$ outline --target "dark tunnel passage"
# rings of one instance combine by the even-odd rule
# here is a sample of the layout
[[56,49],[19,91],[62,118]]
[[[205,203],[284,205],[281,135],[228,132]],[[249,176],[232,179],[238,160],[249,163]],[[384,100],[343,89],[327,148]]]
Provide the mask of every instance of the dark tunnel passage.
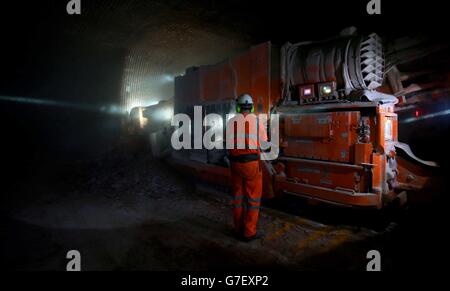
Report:
[[[190,179],[176,172],[165,162],[151,157],[147,145],[129,143],[124,137],[124,120],[132,107],[151,105],[174,96],[174,76],[183,74],[188,67],[217,63],[253,45],[269,40],[279,45],[289,42],[327,39],[338,34],[343,28],[354,25],[363,33],[375,31],[389,40],[419,32],[430,35],[433,40],[441,36],[436,32],[444,17],[422,25],[415,21],[406,28],[402,25],[392,26],[398,15],[386,12],[375,25],[354,13],[364,5],[358,3],[341,13],[339,25],[299,21],[302,13],[322,11],[320,3],[303,4],[303,10],[289,9],[284,2],[275,8],[269,4],[254,5],[243,1],[181,1],[177,0],[155,1],[83,1],[83,12],[79,17],[65,14],[66,1],[53,0],[44,5],[36,1],[30,3],[2,4],[0,21],[2,34],[0,76],[0,121],[3,180],[7,181],[2,192],[2,257],[10,268],[21,270],[47,270],[64,269],[66,249],[77,248],[91,255],[86,262],[86,270],[196,270],[237,268],[306,270],[329,269],[359,270],[366,260],[352,257],[353,251],[379,246],[389,255],[386,269],[417,268],[421,263],[430,264],[444,249],[444,241],[439,238],[445,211],[442,203],[444,191],[430,195],[439,198],[423,208],[400,214],[369,214],[311,206],[291,199],[266,203],[268,211],[262,218],[268,237],[264,243],[249,247],[235,243],[228,235],[228,214],[231,210],[229,196],[209,195],[197,190]],[[414,116],[414,110],[399,113],[399,138],[410,145],[417,156],[438,162],[442,167],[439,175],[446,176],[449,163],[449,114],[408,123],[401,121]],[[447,100],[422,107],[420,114],[449,111]],[[339,1],[332,1],[322,17],[331,19],[340,6]],[[420,253],[416,264],[409,265],[408,258],[419,247],[429,253]],[[301,242],[304,233],[310,235],[309,241]],[[405,14],[416,15],[405,5]],[[214,259],[208,252],[218,254]]]
[[[21,158],[21,151],[30,153],[29,142],[38,153],[48,152],[50,158],[59,152],[63,155],[67,153],[78,155],[101,152],[120,132],[120,114],[106,114],[128,111],[135,106],[153,104],[173,97],[173,78],[190,66],[217,62],[248,46],[250,38],[242,33],[218,26],[209,26],[193,12],[181,12],[174,8],[174,3],[135,1],[124,3],[120,1],[94,1],[83,6],[86,12],[78,22],[64,14],[65,5],[54,0],[49,7],[33,4],[26,11],[14,6],[1,12],[13,11],[17,18],[34,26],[20,26],[15,30],[8,30],[6,34],[12,38],[4,54],[16,57],[2,58],[2,72],[2,109],[3,130],[15,136],[2,145],[11,150],[18,150],[16,157]],[[27,98],[34,98],[37,102],[26,102]],[[53,106],[48,100],[61,103]],[[24,145],[19,151],[15,145]],[[11,97],[17,100],[6,100]]]

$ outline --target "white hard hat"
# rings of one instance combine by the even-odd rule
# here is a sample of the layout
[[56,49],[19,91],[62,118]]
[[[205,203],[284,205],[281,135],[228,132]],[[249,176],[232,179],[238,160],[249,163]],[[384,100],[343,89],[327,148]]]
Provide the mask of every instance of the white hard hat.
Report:
[[239,96],[237,102],[240,105],[253,105],[253,101],[251,96],[248,94],[243,94]]

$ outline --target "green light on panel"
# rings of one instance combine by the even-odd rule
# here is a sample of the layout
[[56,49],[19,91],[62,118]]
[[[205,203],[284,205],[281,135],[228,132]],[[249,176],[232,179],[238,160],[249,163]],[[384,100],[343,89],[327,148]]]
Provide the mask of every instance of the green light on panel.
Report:
[[332,93],[332,90],[330,86],[323,86],[322,89],[323,94],[328,95]]

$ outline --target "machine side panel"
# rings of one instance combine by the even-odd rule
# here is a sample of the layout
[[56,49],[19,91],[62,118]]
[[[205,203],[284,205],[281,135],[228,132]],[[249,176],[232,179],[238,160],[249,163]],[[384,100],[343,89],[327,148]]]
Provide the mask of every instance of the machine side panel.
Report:
[[357,140],[357,135],[356,131],[360,115],[359,111],[350,111],[348,112],[339,112],[319,113],[295,115],[285,117],[285,128],[286,142],[283,153],[287,156],[343,162],[354,162],[354,146]]

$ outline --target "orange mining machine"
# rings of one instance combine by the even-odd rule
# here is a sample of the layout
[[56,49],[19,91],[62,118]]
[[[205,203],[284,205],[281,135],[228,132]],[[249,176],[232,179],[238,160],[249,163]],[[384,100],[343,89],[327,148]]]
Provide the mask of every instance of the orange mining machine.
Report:
[[[235,100],[240,94],[250,93],[255,103],[255,113],[279,114],[280,153],[276,160],[263,161],[264,183],[264,197],[269,198],[286,193],[343,206],[379,208],[395,200],[405,201],[407,190],[418,189],[426,183],[427,178],[414,171],[415,164],[433,167],[434,163],[421,160],[414,155],[407,145],[398,142],[397,119],[394,109],[397,97],[376,91],[382,87],[384,78],[384,58],[382,40],[375,34],[367,36],[343,36],[320,42],[287,43],[280,48],[268,42],[255,46],[223,62],[213,65],[188,68],[184,75],[175,78],[175,95],[172,103],[168,103],[175,114],[184,113],[193,118],[195,106],[203,106],[203,116],[210,113],[220,114],[225,121],[226,115],[235,112]],[[170,150],[169,161],[185,172],[216,185],[226,186],[229,182],[229,172],[226,161],[226,150]],[[164,131],[157,136],[166,143],[170,140],[171,128],[170,122],[166,121]],[[408,163],[397,156],[400,149],[409,157]],[[155,107],[151,106],[142,111],[145,118],[146,111],[155,112]]]

